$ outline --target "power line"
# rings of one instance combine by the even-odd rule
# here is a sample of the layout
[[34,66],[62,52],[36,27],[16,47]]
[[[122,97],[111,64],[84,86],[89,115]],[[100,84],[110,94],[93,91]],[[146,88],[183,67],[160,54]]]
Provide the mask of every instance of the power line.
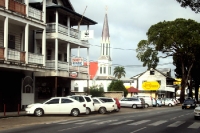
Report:
[[[108,48],[114,49],[123,50],[127,50],[136,51],[136,49],[130,49],[118,48],[110,47]],[[102,47],[99,45],[95,45],[89,44],[92,46]]]

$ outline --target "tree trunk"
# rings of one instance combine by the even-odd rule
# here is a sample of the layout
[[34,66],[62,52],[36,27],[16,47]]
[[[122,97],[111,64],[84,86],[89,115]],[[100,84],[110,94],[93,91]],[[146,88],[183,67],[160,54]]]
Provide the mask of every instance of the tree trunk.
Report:
[[199,88],[200,82],[196,82],[195,80],[195,97],[198,102],[199,92]]
[[192,62],[190,66],[188,66],[187,72],[186,70],[183,61],[182,63],[182,68],[181,66],[182,72],[182,76],[181,85],[181,89],[180,102],[183,103],[185,98],[185,88],[187,84],[190,74],[191,70],[193,66],[193,64]]

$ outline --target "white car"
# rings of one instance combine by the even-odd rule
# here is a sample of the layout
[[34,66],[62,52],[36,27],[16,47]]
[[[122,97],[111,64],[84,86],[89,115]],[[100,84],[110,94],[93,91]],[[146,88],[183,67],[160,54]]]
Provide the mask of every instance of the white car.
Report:
[[91,97],[92,96],[80,95],[73,95],[69,96],[66,96],[72,98],[82,103],[85,103],[86,105],[86,113],[87,115],[90,114],[90,113],[95,111],[94,108],[94,103]]
[[86,113],[86,105],[85,103],[81,103],[76,100],[72,99],[73,98],[61,97],[54,97],[50,99],[43,103],[37,103],[28,105],[26,109],[25,107],[26,114],[34,114],[36,116],[41,116],[45,114],[69,114],[73,116],[78,116],[79,114]]
[[173,99],[167,98],[165,100],[165,104],[166,106],[170,106],[171,107],[175,105],[175,103]]
[[194,110],[194,119],[198,119],[200,116],[200,105],[198,108],[197,106]]
[[96,97],[94,98],[93,99],[94,103],[95,111],[97,111],[101,114],[105,114],[107,112],[115,111],[117,109],[117,105],[116,105],[115,101],[111,102],[106,101],[108,102],[104,101],[106,100],[110,100],[110,98],[104,98]]

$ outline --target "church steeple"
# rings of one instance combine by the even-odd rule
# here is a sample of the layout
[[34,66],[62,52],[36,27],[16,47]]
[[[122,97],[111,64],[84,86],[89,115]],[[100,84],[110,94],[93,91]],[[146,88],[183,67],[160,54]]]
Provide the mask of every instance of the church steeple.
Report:
[[104,59],[111,60],[110,55],[110,37],[109,30],[108,19],[107,12],[107,8],[106,6],[106,11],[104,21],[102,32],[101,45],[101,57],[98,59]]
[[102,32],[101,45],[101,54],[98,60],[98,76],[106,79],[110,78],[112,74],[111,70],[112,62],[110,55],[111,55],[110,48],[110,39],[109,28],[108,21],[107,8],[106,6],[106,11],[104,20]]
[[110,40],[109,39],[110,35],[109,34],[109,28],[108,23],[107,12],[105,15],[103,28],[102,33],[102,41]]

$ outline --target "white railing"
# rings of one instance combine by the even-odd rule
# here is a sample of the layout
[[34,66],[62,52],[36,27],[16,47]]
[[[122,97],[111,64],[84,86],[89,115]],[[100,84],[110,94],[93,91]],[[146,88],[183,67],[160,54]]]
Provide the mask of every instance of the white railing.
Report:
[[65,26],[61,24],[58,24],[58,32],[65,35],[68,35],[68,27]]
[[46,32],[49,33],[47,32],[51,33],[55,33],[56,31],[56,24],[54,23],[48,23],[46,26]]
[[32,53],[28,53],[28,63],[33,64],[43,64],[43,55],[40,55]]
[[80,39],[80,31],[76,30],[77,29],[70,28],[70,37],[77,38],[75,39]]
[[13,60],[20,61],[20,51],[19,51],[12,49],[8,49],[8,57],[6,57],[10,60]]
[[46,60],[46,69],[55,69],[55,60]]
[[72,72],[79,72],[79,67],[73,66],[70,64],[69,67],[69,71]]
[[[58,70],[68,70],[68,63],[67,62],[59,61],[58,62]],[[46,69],[54,69],[55,71],[55,60],[47,60],[46,63]]]
[[81,66],[83,67],[79,67],[79,72],[84,73],[88,73],[88,67],[86,66]]
[[66,62],[58,61],[58,69],[61,70],[68,70],[68,63]]
[[29,6],[29,17],[39,20],[41,20],[42,22],[43,16],[43,12],[37,9],[33,8]]

